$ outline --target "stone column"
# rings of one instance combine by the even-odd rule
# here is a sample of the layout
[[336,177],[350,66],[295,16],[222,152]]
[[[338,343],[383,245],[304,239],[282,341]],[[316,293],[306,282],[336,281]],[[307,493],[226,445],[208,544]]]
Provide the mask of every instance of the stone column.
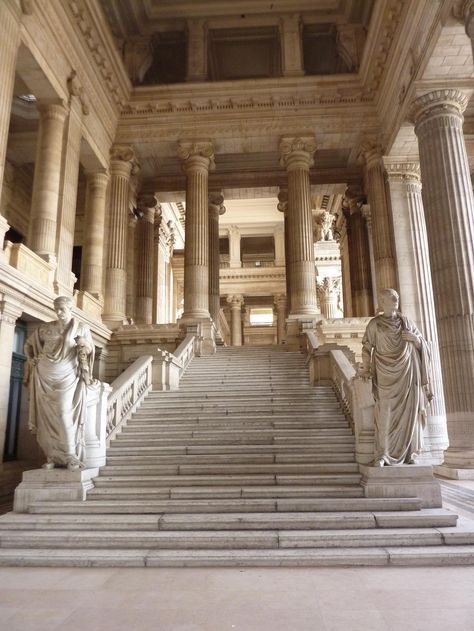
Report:
[[72,94],[70,98],[69,113],[66,123],[64,137],[63,162],[58,211],[58,226],[56,240],[57,265],[54,284],[56,293],[60,295],[72,294],[76,279],[72,271],[72,263],[76,215],[80,152],[82,133],[82,120],[84,112],[79,97]]
[[317,283],[317,288],[321,313],[327,319],[333,319],[338,317],[338,312],[337,308],[341,289],[341,278],[337,277],[326,277],[319,283]]
[[415,100],[412,111],[412,118],[415,123],[415,132],[418,138],[420,163],[423,186],[422,191],[432,275],[434,302],[436,311],[450,446],[446,452],[443,473],[455,477],[474,477],[474,250],[473,245],[474,223],[474,201],[468,161],[463,134],[463,112],[468,102],[468,96],[454,88],[433,91]]
[[282,71],[283,76],[304,76],[302,43],[301,30],[301,16],[298,14],[289,14],[283,16],[280,20],[281,43],[282,53],[282,62],[283,66]]
[[313,137],[283,137],[280,144],[281,164],[286,167],[288,178],[288,241],[290,245],[287,257],[289,276],[289,282],[291,309],[289,317],[295,319],[317,315],[316,282],[313,240],[312,215],[310,193],[309,170],[313,162],[313,155],[316,148]]
[[135,159],[132,147],[127,145],[114,145],[111,150],[110,171],[111,175],[110,190],[110,212],[109,233],[106,270],[106,282],[105,303],[103,319],[112,329],[123,323],[126,315],[127,261],[127,239],[129,215],[129,190],[130,178]]
[[0,83],[1,87],[0,94],[0,198],[1,198],[10,120],[15,78],[15,73],[17,53],[20,39],[20,34],[21,16],[17,4],[13,2],[0,2]]
[[[337,215],[336,232],[336,238],[338,242],[341,262],[342,287],[343,303],[343,311],[344,317],[352,317],[354,314],[352,296],[352,282],[351,271],[350,248],[349,242],[350,234],[350,227],[348,224],[347,213],[344,211]],[[319,291],[318,298],[319,300]]]
[[100,170],[86,173],[86,186],[84,243],[83,247],[81,277],[82,290],[89,293],[99,300],[103,301],[103,269],[104,253],[103,249],[104,237],[106,196],[109,177],[105,170]]
[[277,322],[277,343],[280,344],[284,343],[286,340],[286,315],[287,303],[285,294],[279,294],[274,297],[274,302],[276,310]]
[[136,314],[136,276],[137,278],[136,269],[137,237],[136,232],[137,230],[138,218],[133,212],[129,210],[128,217],[126,246],[127,250],[126,263],[126,307],[125,312],[127,321],[135,322]]
[[375,263],[374,254],[373,240],[372,217],[370,206],[368,204],[364,204],[361,208],[361,212],[366,222],[369,249],[370,271],[372,290],[372,300],[374,307],[374,314],[378,307],[378,301],[376,285]]
[[49,262],[56,263],[56,239],[63,145],[64,126],[68,110],[60,103],[43,103],[38,105],[40,117],[35,164],[29,236],[29,247],[36,253]]
[[385,288],[398,288],[395,256],[393,248],[393,226],[391,214],[388,203],[385,182],[385,174],[381,148],[373,145],[366,145],[363,150],[364,157],[366,164],[366,180],[369,202],[372,212],[373,245],[376,283],[376,293]]
[[187,19],[187,33],[188,37],[187,46],[187,81],[206,81],[208,72],[207,63],[207,49],[208,45],[207,38],[207,24],[205,19]]
[[214,156],[212,142],[205,141],[193,143],[180,143],[178,153],[179,157],[183,160],[186,174],[186,209],[185,242],[184,297],[184,312],[182,318],[189,321],[210,318],[209,309],[209,239],[208,208],[208,171],[214,167]]
[[154,246],[154,227],[155,211],[157,204],[157,198],[153,195],[141,195],[137,201],[137,205],[140,215],[141,215],[137,223],[137,241],[136,281],[135,284],[136,290],[135,317],[137,324],[151,324],[153,320],[153,276],[154,272],[153,268],[154,258],[153,254]]
[[395,163],[386,161],[386,168],[389,186],[394,226],[395,247],[398,264],[398,271],[401,311],[416,323],[431,347],[431,387],[434,397],[428,412],[428,421],[425,433],[428,456],[432,463],[440,463],[443,459],[443,451],[448,447],[448,440],[442,376],[441,371],[435,310],[431,277],[431,271],[421,190],[419,163]]
[[219,233],[219,216],[225,213],[225,207],[223,204],[224,199],[222,193],[218,192],[211,192],[209,195],[209,259],[209,309],[211,318],[218,329],[219,325],[220,297],[220,276]]
[[285,266],[285,228],[284,223],[277,224],[274,229],[274,238],[275,260],[275,266],[280,267]]
[[231,308],[231,340],[232,346],[242,346],[242,318],[241,316],[242,306],[244,302],[242,295],[228,295],[227,300]]
[[228,229],[229,247],[229,268],[238,268],[242,267],[241,256],[241,236],[239,228],[235,225],[231,225]]
[[277,209],[284,214],[284,240],[285,262],[285,275],[286,297],[286,314],[288,315],[291,309],[290,276],[289,265],[289,260],[291,257],[289,253],[290,249],[288,225],[288,190],[280,188],[278,195],[278,201]]
[[1,351],[0,356],[0,462],[3,457],[7,423],[12,357],[15,327],[17,319],[21,316],[22,311],[20,306],[15,304],[15,302],[9,298],[3,296],[0,300],[0,347]]
[[349,249],[352,302],[352,315],[359,317],[370,316],[374,314],[373,298],[371,282],[370,256],[369,243],[365,220],[361,210],[365,196],[360,187],[350,187],[346,190],[345,197],[348,209],[347,219],[350,225],[349,234]]
[[474,56],[474,0],[464,0],[461,5],[461,11],[462,13],[460,17],[464,19],[465,25],[465,29],[466,33],[471,41],[471,44],[473,52],[473,58]]

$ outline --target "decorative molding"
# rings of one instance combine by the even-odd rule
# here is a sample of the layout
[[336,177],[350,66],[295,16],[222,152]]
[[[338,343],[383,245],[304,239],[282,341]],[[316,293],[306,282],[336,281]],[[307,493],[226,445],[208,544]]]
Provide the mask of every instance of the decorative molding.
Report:
[[440,89],[429,92],[415,99],[411,107],[409,114],[411,121],[416,125],[431,117],[439,115],[454,115],[460,119],[469,102],[469,96],[460,90],[446,88],[448,89]]
[[67,80],[67,85],[69,93],[71,97],[77,97],[81,103],[82,113],[85,116],[89,114],[89,107],[85,95],[83,86],[80,83],[77,77],[77,72],[73,69],[70,75]]
[[418,162],[391,162],[390,159],[384,159],[385,168],[388,180],[395,181],[415,181],[420,182],[421,180],[420,167]]

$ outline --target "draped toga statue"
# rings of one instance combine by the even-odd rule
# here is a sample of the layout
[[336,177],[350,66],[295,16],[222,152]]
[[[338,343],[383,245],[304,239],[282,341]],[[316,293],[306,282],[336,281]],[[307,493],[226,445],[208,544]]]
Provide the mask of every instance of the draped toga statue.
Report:
[[380,295],[381,305],[383,312],[369,321],[363,340],[362,367],[359,371],[359,375],[365,378],[372,377],[373,391],[375,402],[375,455],[374,465],[379,466],[400,464],[404,463],[413,464],[423,445],[423,432],[426,422],[426,408],[433,395],[429,392],[429,351],[427,343],[414,323],[398,311],[399,297],[394,289],[384,289]]
[[89,328],[72,316],[72,302],[70,298],[62,296],[54,300],[54,306],[58,319],[41,325],[26,341],[25,348],[28,364],[26,380],[29,386],[30,403],[29,410],[29,429],[37,435],[37,441],[48,459],[43,468],[51,469],[57,466],[66,466],[71,470],[76,470],[85,466],[85,450],[84,427],[87,410],[87,387],[92,381],[92,369],[94,357],[94,346]]

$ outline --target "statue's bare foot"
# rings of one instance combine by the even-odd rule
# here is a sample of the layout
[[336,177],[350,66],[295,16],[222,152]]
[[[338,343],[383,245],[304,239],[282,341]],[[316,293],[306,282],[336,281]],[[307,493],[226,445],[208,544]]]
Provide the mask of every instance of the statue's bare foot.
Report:
[[47,461],[42,467],[42,468],[47,470],[51,470],[55,468],[55,463],[50,461]]
[[375,460],[373,466],[378,467],[383,467],[385,464],[385,462],[383,458],[381,459]]

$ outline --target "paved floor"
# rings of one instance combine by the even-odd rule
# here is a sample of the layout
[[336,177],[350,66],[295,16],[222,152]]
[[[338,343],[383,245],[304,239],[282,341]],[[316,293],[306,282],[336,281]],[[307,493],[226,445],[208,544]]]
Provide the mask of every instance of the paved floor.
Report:
[[442,568],[268,569],[35,569],[22,568],[0,569],[0,628],[8,631],[223,631],[474,631],[474,567],[446,568]]

